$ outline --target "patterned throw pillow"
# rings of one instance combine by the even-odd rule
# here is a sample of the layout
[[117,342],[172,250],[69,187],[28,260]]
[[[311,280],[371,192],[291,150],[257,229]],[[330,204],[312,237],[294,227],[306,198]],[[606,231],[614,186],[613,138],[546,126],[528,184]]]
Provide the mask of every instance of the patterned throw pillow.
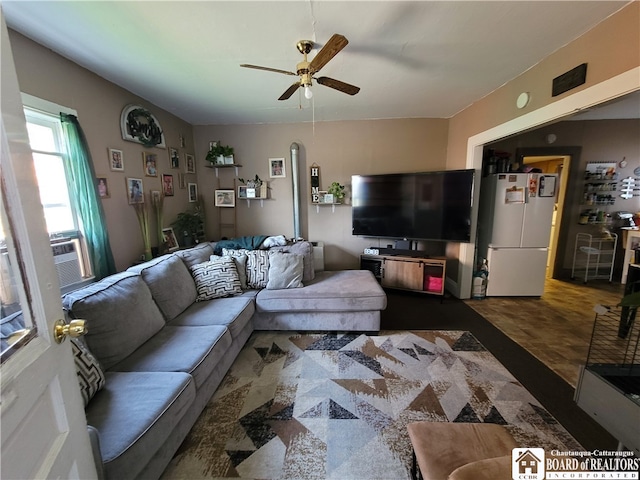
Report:
[[105,384],[105,375],[98,361],[80,339],[71,338],[71,342],[78,381],[85,407],[97,392],[103,388]]
[[255,289],[261,289],[266,287],[268,282],[269,262],[269,252],[264,250],[252,250],[247,252],[247,282],[248,288]]
[[[242,290],[248,289],[247,282],[247,278],[246,267],[248,258],[246,254],[243,250],[231,250],[223,249],[223,256],[231,256],[234,260],[236,267]],[[213,255],[209,258],[212,260],[220,257],[216,255]]]
[[191,267],[192,274],[194,278],[198,295],[196,299],[197,302],[216,298],[220,298],[242,293],[242,291],[235,263],[232,257],[228,256],[223,256]]
[[265,288],[268,282],[269,260],[269,252],[265,250],[230,249],[229,249],[223,248],[222,254],[234,256],[245,255],[248,257],[246,266],[247,284],[247,288],[252,289],[260,289]]

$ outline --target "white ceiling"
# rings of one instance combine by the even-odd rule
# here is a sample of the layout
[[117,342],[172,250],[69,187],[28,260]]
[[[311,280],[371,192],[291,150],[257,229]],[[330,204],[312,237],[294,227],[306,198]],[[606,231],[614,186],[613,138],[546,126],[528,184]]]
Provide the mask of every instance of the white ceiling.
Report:
[[[622,8],[629,1],[352,1],[306,0],[280,1],[32,1],[2,0],[2,7],[8,26],[194,125],[297,122],[394,118],[449,118],[512,79]],[[295,80],[293,76],[238,67],[242,62],[291,71],[302,58],[295,46],[298,40],[309,39],[321,45],[334,33],[341,33],[351,42],[319,73],[361,87],[361,91],[353,97],[320,85],[314,85],[313,105],[297,92],[287,101],[276,100]]]

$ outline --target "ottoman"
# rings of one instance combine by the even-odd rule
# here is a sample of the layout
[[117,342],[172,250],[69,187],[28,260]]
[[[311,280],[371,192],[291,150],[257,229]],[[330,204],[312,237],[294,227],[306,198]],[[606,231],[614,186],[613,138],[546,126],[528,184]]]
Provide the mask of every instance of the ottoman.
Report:
[[[495,424],[473,423],[416,422],[408,425],[407,428],[414,452],[413,478],[422,478],[426,480],[469,479],[488,479],[511,478],[511,451],[518,446],[513,438],[504,427]],[[416,472],[416,461],[420,471]]]

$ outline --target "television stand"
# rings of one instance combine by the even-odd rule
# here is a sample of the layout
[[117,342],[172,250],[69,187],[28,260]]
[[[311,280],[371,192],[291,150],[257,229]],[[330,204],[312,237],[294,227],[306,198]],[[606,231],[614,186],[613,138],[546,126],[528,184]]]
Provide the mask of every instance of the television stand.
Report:
[[[386,254],[374,255],[363,254],[360,258],[360,268],[371,271],[384,288],[389,288],[424,293],[444,297],[446,265],[446,257],[430,257]],[[420,253],[415,251],[411,253]]]

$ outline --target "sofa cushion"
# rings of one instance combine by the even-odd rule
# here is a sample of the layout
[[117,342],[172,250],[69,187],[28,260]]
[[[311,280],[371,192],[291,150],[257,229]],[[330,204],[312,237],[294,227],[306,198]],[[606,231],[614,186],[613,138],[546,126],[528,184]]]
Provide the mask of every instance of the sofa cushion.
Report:
[[303,258],[301,255],[279,251],[269,251],[269,267],[268,282],[266,286],[267,289],[279,289],[298,288],[303,287],[302,279],[303,277]]
[[71,338],[72,353],[73,353],[76,372],[81,393],[86,407],[95,394],[104,387],[105,381],[105,375],[99,363],[95,357],[84,344],[82,340],[78,338]]
[[333,312],[363,311],[384,310],[386,306],[386,294],[370,271],[362,270],[346,270],[344,271],[329,271],[317,272],[314,279],[301,288],[278,290],[261,290],[256,297],[256,307],[258,312],[302,312],[306,311]]
[[188,268],[193,266],[204,262],[208,260],[210,256],[214,254],[213,247],[210,243],[201,243],[194,247],[184,250],[180,250],[172,254],[180,257],[187,267]]
[[[248,288],[247,281],[246,267],[248,258],[246,254],[235,250],[230,250],[230,252],[234,252],[231,256],[236,264],[236,268],[240,282],[241,288],[242,290],[246,290]],[[210,260],[220,257],[216,255],[211,255]]]
[[269,251],[281,251],[289,253],[295,253],[303,256],[303,261],[304,267],[302,280],[306,283],[307,282],[314,279],[315,275],[313,249],[313,243],[306,241],[301,241],[292,243],[285,246],[278,247],[274,247]]
[[165,372],[185,372],[193,376],[198,389],[213,371],[231,344],[232,340],[230,333],[224,326],[213,325],[188,327],[166,326],[123,361],[113,366],[112,371]]
[[172,320],[196,300],[196,287],[189,271],[182,260],[177,256],[169,254],[154,259],[145,263],[131,267],[127,270],[140,274],[151,291],[153,297],[167,321]]
[[191,267],[191,272],[194,279],[197,292],[197,296],[196,301],[198,302],[240,294],[242,291],[235,263],[232,257],[228,256],[224,257],[219,257],[211,256],[212,259],[197,265]]
[[107,382],[105,388],[96,395],[86,410],[87,423],[97,429],[99,433],[101,455],[103,460],[107,478],[117,479],[128,478],[137,478],[144,468],[169,437],[193,403],[196,395],[193,377],[184,373],[158,372],[107,372]]
[[250,322],[255,310],[255,303],[252,296],[246,295],[216,299],[205,302],[201,302],[195,303],[184,312],[167,325],[176,326],[196,326],[221,325],[228,328],[233,339],[238,337],[246,325]]
[[132,272],[122,272],[110,276],[83,288],[66,294],[63,298],[63,306],[71,318],[86,319],[88,333],[84,338],[89,349],[97,358],[105,370],[109,370],[112,366],[126,358],[166,325],[163,316],[154,300],[148,287],[139,275]]

